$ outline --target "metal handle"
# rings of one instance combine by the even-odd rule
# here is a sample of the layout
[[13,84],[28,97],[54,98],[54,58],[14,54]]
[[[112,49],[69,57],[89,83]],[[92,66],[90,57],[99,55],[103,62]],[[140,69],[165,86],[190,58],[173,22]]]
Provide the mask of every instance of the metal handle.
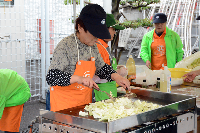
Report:
[[126,92],[126,93],[130,93],[130,92],[126,86],[126,90],[125,88]]
[[100,91],[106,93],[106,94],[110,99],[114,101],[115,100],[110,94],[105,91],[103,91],[98,88],[94,86],[93,85],[93,89],[98,90],[96,91]]
[[98,90],[96,91],[100,91],[100,89],[94,86],[93,85],[93,89]]

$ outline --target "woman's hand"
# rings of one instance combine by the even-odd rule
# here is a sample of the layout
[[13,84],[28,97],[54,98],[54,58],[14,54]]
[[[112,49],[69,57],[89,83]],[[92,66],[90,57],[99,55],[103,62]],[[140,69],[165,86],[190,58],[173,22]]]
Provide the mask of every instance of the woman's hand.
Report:
[[182,79],[186,82],[192,82],[195,78],[198,74],[199,75],[200,70],[196,70],[198,71],[193,71],[188,73],[182,76],[186,78],[184,79]]
[[129,80],[123,77],[116,73],[115,73],[111,74],[111,76],[112,80],[116,81],[116,82],[120,87],[121,85],[124,89],[128,88],[129,91],[131,91],[130,84]]
[[148,59],[146,62],[146,66],[150,69],[151,69],[151,63]]
[[94,87],[99,88],[97,84],[89,77],[85,77],[74,75],[72,75],[70,82],[72,84],[76,82],[79,84],[81,84],[87,87],[92,88]]

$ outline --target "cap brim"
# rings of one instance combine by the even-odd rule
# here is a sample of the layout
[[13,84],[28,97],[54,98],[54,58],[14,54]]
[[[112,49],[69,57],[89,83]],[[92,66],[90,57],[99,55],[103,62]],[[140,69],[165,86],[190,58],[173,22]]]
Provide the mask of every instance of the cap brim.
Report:
[[112,27],[115,28],[117,30],[124,30],[126,28],[119,25],[115,25],[115,26]]
[[88,31],[94,36],[101,39],[111,39],[111,37],[107,27],[104,23],[104,26],[103,24],[99,25],[95,25],[85,22],[87,23],[84,23],[85,26]]
[[165,23],[166,21],[167,20],[156,19],[155,21],[154,19],[152,23]]
[[196,20],[200,20],[200,16],[199,15],[196,19]]

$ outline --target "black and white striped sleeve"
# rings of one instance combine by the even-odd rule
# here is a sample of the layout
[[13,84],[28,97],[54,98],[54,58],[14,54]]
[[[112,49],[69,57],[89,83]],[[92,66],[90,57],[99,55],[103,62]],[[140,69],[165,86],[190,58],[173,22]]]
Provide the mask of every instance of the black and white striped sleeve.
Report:
[[70,85],[70,81],[72,74],[66,73],[57,69],[50,69],[48,72],[48,73],[46,77],[47,84],[51,86],[57,86],[55,85],[62,86],[68,86]]

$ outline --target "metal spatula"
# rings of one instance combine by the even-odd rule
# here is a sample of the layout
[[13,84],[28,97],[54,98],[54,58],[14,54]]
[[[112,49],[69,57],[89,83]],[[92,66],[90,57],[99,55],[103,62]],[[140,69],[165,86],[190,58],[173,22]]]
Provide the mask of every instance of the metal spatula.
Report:
[[105,91],[100,90],[100,89],[93,86],[94,89],[98,91],[100,91],[106,93],[106,94],[112,101],[116,101],[115,100],[110,94]]
[[127,87],[126,87],[125,91],[126,89],[126,95],[125,96],[129,98],[133,98],[138,96],[136,94],[129,91]]

